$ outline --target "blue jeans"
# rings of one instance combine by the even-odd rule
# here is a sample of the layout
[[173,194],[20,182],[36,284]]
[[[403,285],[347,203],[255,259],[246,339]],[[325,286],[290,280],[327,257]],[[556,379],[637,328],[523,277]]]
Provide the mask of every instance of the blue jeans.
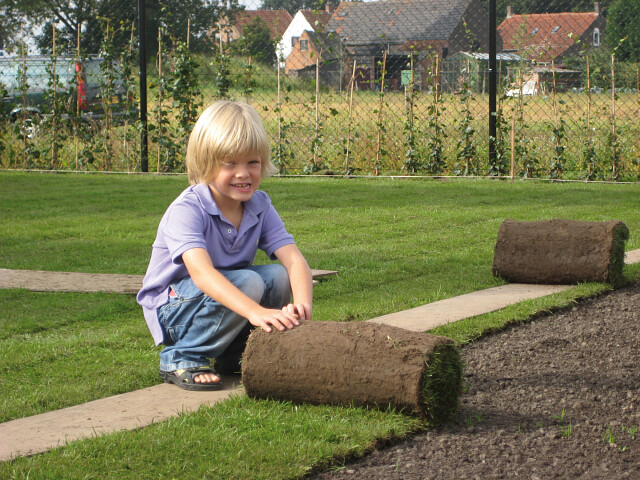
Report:
[[[237,362],[242,352],[251,326],[247,320],[203,293],[193,282],[189,276],[170,285],[177,295],[170,298],[168,303],[158,308],[158,317],[164,332],[164,348],[160,354],[160,370],[166,371],[210,365],[210,359],[223,356],[227,350],[237,355]],[[219,270],[226,278],[245,294],[264,307],[278,309],[291,302],[292,295],[288,273],[282,265],[275,264],[253,266],[238,270]]]

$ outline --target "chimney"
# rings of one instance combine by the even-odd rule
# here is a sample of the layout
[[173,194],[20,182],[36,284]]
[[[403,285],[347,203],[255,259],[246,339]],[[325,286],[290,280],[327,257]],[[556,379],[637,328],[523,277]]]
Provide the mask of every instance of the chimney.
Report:
[[600,2],[594,2],[594,11],[596,14],[600,14],[601,13]]
[[513,15],[513,10],[512,6],[507,6],[507,12],[506,17],[507,19],[512,17]]
[[325,11],[330,14],[333,14],[334,10],[334,7],[332,2],[331,1],[327,1],[325,5]]

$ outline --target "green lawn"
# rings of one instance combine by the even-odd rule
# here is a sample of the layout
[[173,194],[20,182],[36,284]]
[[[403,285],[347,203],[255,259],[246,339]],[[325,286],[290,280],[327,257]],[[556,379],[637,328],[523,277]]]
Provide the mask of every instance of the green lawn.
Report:
[[[358,321],[503,283],[490,275],[497,229],[504,219],[530,220],[561,218],[595,221],[617,219],[626,223],[631,233],[626,250],[640,248],[640,185],[490,181],[463,179],[454,181],[335,178],[270,178],[263,185],[313,268],[338,270],[340,275],[322,281],[314,290],[314,318],[318,320]],[[298,406],[273,402],[257,402],[241,397],[135,432],[127,432],[79,442],[45,454],[0,464],[0,478],[297,478],[310,468],[369,449],[378,439],[405,435],[421,427],[418,421],[395,412],[377,412],[346,408]],[[157,352],[132,295],[28,292],[24,290],[0,290],[0,414],[5,421],[157,384]],[[134,274],[144,274],[157,224],[165,208],[187,184],[185,176],[50,174],[0,172],[0,268]],[[485,333],[608,289],[604,284],[587,284],[551,297],[527,302],[437,330],[463,344]],[[640,278],[640,265],[625,268],[628,278]]]

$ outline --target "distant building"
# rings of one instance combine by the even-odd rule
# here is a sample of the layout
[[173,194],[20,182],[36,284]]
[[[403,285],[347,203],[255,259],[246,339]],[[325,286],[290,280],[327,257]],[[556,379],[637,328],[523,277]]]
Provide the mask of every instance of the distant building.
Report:
[[386,51],[385,80],[386,89],[399,89],[410,80],[410,54],[414,55],[414,81],[417,86],[426,84],[430,79],[428,72],[436,58],[441,61],[451,54],[461,51],[488,51],[489,37],[488,16],[480,0],[389,0],[376,2],[341,2],[327,25],[326,31],[335,33],[341,38],[346,52],[345,85],[350,79],[353,61],[356,61],[356,89],[377,89],[382,75],[382,60]]
[[507,17],[498,28],[498,35],[501,37],[504,51],[513,52],[536,63],[554,63],[560,65],[569,57],[575,56],[585,47],[597,48],[601,45],[606,23],[605,18],[601,15],[599,3],[595,2],[593,12],[577,13],[514,14],[511,7],[507,7]]
[[215,39],[219,39],[221,34],[223,43],[229,43],[243,36],[244,28],[258,18],[266,24],[270,32],[270,39],[274,41],[279,41],[283,35],[293,18],[289,12],[285,10],[243,10],[236,12],[231,18],[222,18],[218,27],[218,32]]
[[343,49],[340,38],[336,34],[331,34],[303,31],[286,61],[285,72],[290,75],[314,79],[317,73],[322,84],[338,89],[341,87],[341,82],[344,76]]
[[289,25],[286,29],[276,47],[277,55],[281,62],[281,66],[285,66],[285,62],[292,51],[297,45],[301,36],[304,31],[317,32],[323,32],[333,12],[332,4],[328,2],[324,10],[301,10],[296,13]]
[[[447,57],[443,62],[441,74],[441,90],[444,92],[458,92],[467,84],[469,89],[475,92],[484,93],[488,90],[489,80],[489,57],[488,53],[459,52]],[[519,65],[523,64],[523,59],[515,53],[497,53],[498,82],[502,82],[509,74],[510,70]]]

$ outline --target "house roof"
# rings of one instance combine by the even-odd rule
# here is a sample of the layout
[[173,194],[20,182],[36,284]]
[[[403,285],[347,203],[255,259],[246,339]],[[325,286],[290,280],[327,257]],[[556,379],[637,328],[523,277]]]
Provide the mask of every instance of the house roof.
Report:
[[327,25],[327,31],[337,32],[347,45],[365,45],[385,43],[402,44],[408,41],[428,41],[448,39],[460,21],[472,0],[389,0],[378,2],[341,2]]
[[340,58],[341,54],[341,41],[339,36],[332,33],[316,32],[307,30],[305,32],[318,51],[322,60],[330,60]]
[[504,20],[498,28],[498,32],[502,39],[504,50],[531,51],[525,56],[544,61],[548,61],[559,56],[575,44],[577,39],[581,37],[596,21],[600,15],[594,11],[585,13],[559,13],[514,15]]
[[291,22],[293,18],[289,12],[285,10],[243,10],[236,13],[233,22],[233,26],[242,34],[244,28],[249,24],[257,17],[261,19],[268,27],[271,33],[271,39],[281,38],[287,28]]
[[314,30],[318,31],[318,29],[322,30],[327,24],[333,15],[325,10],[301,10],[300,12],[305,18],[309,24]]

